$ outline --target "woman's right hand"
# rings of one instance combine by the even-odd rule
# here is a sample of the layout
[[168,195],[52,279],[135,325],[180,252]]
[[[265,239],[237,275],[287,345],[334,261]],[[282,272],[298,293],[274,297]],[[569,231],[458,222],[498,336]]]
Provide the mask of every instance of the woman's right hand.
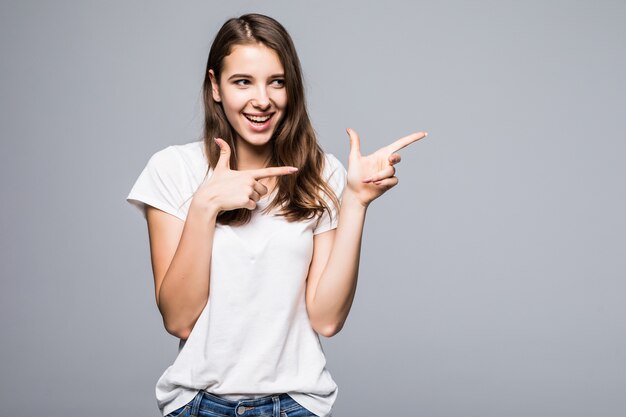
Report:
[[226,141],[216,137],[215,141],[221,150],[219,159],[211,177],[205,179],[194,196],[194,201],[199,197],[202,204],[214,208],[216,213],[241,208],[252,210],[256,208],[256,202],[268,191],[267,187],[260,183],[258,179],[274,176],[286,175],[297,172],[298,168],[287,166],[238,171],[230,169],[230,148]]

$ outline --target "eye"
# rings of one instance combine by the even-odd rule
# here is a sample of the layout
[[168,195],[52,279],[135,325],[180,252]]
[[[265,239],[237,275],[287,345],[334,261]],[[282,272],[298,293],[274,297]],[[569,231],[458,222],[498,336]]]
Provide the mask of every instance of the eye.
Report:
[[249,80],[245,79],[234,80],[234,84],[241,86],[243,86],[248,85],[244,83],[249,83]]
[[284,79],[276,79],[272,81],[272,83],[279,87],[284,87],[285,83]]

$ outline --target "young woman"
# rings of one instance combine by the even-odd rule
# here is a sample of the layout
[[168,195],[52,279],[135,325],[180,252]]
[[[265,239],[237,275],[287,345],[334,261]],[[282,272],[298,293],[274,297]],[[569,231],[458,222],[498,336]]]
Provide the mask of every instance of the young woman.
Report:
[[127,197],[147,218],[157,304],[168,332],[180,339],[178,354],[173,364],[161,375],[156,386],[157,403],[163,416],[270,416],[279,417],[330,416],[339,389],[328,372],[319,336],[332,337],[341,329],[349,313],[356,288],[362,233],[368,204],[398,183],[393,165],[401,161],[398,150],[427,135],[423,132],[411,134],[367,156],[361,156],[359,136],[349,128],[350,148],[348,171],[334,155],[322,152],[306,111],[300,65],[292,40],[282,25],[268,16],[250,14],[228,20],[217,33],[209,54],[204,85],[205,124],[202,140],[159,150],[152,156]]

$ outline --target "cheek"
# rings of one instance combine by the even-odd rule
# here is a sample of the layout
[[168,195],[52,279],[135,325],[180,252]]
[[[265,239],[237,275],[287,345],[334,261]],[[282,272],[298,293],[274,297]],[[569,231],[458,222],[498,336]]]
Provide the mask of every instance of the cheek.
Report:
[[272,98],[276,106],[282,109],[286,108],[287,102],[287,95],[285,89],[277,91]]
[[243,97],[239,94],[234,94],[224,98],[222,102],[225,111],[227,115],[232,115],[236,117],[239,112],[243,110],[245,106],[247,101],[245,97]]
[[242,89],[232,88],[229,86],[224,88],[222,92],[222,99],[225,105],[228,105],[229,108],[235,108],[246,102],[249,99],[248,96],[247,90]]

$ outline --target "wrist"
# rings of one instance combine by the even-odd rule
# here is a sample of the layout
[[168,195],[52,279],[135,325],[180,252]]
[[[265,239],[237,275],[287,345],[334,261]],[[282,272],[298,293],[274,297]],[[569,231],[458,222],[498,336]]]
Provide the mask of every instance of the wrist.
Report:
[[369,206],[369,202],[364,203],[359,199],[357,195],[348,188],[346,188],[342,196],[341,203],[342,208],[345,206],[361,210],[367,210],[368,206]]
[[217,203],[213,197],[203,193],[196,193],[192,199],[190,206],[190,211],[200,212],[203,216],[207,216],[213,219],[217,218],[221,210]]

